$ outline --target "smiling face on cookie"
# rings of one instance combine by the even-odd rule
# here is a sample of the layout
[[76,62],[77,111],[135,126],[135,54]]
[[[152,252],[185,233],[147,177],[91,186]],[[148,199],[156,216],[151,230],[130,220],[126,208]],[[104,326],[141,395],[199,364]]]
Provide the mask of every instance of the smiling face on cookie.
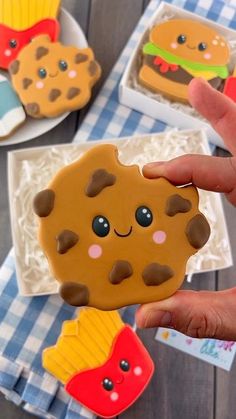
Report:
[[198,210],[198,195],[195,187],[177,188],[164,179],[150,180],[143,177],[137,166],[124,166],[118,161],[116,148],[110,144],[95,147],[86,153],[80,160],[61,170],[47,188],[35,196],[34,209],[40,220],[39,237],[40,243],[49,261],[53,274],[61,283],[61,295],[68,303],[76,306],[88,305],[107,310],[135,303],[145,303],[165,298],[174,293],[180,286],[184,278],[186,263],[189,257],[205,244],[209,236],[209,226],[205,218]]
[[69,394],[83,405],[87,407],[98,415],[106,418],[116,416],[121,413],[137,399],[144,390],[152,375],[153,371],[153,365],[151,360],[147,355],[145,348],[141,345],[137,337],[130,328],[126,326],[121,331],[113,344],[109,360],[101,366],[97,368],[87,370],[74,375],[70,381],[66,384],[66,390]]
[[229,61],[230,53],[228,43],[222,36],[209,26],[203,24],[197,21],[184,19],[173,19],[156,26],[152,30],[150,34],[150,41],[166,51],[187,60],[202,64],[219,66],[227,64]]
[[20,53],[16,61],[13,61],[10,67],[10,71],[12,79],[12,83],[26,109],[27,114],[35,118],[48,117],[54,117],[68,111],[82,108],[89,100],[91,96],[91,88],[99,78],[101,73],[100,67],[94,58],[91,48],[81,49],[75,47],[65,46],[60,43],[52,43],[46,36],[41,36],[34,39],[31,44],[24,48]]

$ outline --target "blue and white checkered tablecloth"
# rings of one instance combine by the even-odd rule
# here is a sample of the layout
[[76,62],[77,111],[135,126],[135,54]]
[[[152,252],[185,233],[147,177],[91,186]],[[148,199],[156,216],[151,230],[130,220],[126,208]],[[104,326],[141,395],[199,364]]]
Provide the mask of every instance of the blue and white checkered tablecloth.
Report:
[[[41,362],[42,349],[55,343],[59,334],[62,322],[74,316],[74,309],[63,303],[59,296],[24,298],[19,296],[16,281],[16,276],[13,251],[11,251],[0,271],[0,389],[6,396],[10,400],[42,418],[71,419],[80,419],[91,418],[95,416],[69,398],[59,383],[42,369]],[[158,5],[159,0],[152,0],[136,28],[127,45],[83,123],[74,141],[89,140],[125,136],[137,133],[159,132],[165,129],[166,125],[161,122],[124,107],[118,103],[118,84],[129,56],[145,26],[148,20]],[[236,0],[223,1],[219,0],[170,0],[169,2],[230,27],[236,29]],[[132,324],[134,317],[134,309],[130,307],[123,312],[124,320]]]

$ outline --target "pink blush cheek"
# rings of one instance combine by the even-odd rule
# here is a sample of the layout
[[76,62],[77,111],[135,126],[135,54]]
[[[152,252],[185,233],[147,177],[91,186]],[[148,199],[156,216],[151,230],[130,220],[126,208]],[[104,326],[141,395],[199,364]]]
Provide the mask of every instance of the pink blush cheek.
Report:
[[173,41],[170,45],[172,49],[176,49],[178,45],[174,42]]
[[208,60],[211,59],[212,55],[209,53],[205,53],[204,56],[204,58]]
[[77,76],[77,72],[75,70],[71,70],[68,74],[69,78],[73,79],[74,78]]
[[112,392],[111,396],[110,394],[110,399],[114,402],[118,400],[119,396],[117,392]]
[[157,244],[163,244],[166,240],[166,233],[163,231],[156,231],[155,233],[154,231],[153,237],[153,241]]
[[91,245],[88,250],[88,252],[89,256],[93,259],[95,259],[99,258],[102,254],[102,250],[101,246],[97,245]]
[[44,83],[42,81],[38,81],[36,84],[36,88],[38,89],[42,89],[44,87]]
[[134,369],[134,374],[137,376],[141,376],[143,371],[142,372],[142,368],[140,366],[136,366]]
[[4,51],[4,55],[8,57],[10,57],[12,54],[11,50],[8,49]]

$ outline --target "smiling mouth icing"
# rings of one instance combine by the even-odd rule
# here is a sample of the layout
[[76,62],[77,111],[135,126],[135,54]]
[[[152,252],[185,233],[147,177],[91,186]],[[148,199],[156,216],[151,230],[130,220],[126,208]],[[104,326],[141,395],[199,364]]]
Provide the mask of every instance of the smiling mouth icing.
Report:
[[132,226],[131,225],[129,232],[127,234],[123,234],[119,233],[115,228],[114,230],[115,234],[120,237],[127,237],[131,234],[132,230]]
[[185,68],[188,72],[188,68],[192,70],[199,71],[211,71],[215,73],[219,77],[223,79],[227,78],[229,74],[227,66],[220,66],[198,63],[199,62],[190,61],[181,57],[171,53],[163,49],[151,42],[149,42],[144,45],[143,49],[143,53],[153,56],[159,56],[170,64],[175,64],[180,65],[184,70]]

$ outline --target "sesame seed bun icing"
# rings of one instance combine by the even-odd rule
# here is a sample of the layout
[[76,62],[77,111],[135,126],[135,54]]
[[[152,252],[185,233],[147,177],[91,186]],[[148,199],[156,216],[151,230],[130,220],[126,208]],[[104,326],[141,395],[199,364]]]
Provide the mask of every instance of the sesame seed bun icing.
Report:
[[[173,19],[156,26],[150,31],[150,41],[166,51],[184,59],[198,63],[215,66],[221,66],[228,64],[230,57],[230,51],[226,40],[221,36],[215,30],[208,26],[199,22],[193,20],[177,19]],[[178,41],[178,36],[184,35],[186,39],[181,45]],[[201,43],[206,43],[206,50],[198,50]]]

